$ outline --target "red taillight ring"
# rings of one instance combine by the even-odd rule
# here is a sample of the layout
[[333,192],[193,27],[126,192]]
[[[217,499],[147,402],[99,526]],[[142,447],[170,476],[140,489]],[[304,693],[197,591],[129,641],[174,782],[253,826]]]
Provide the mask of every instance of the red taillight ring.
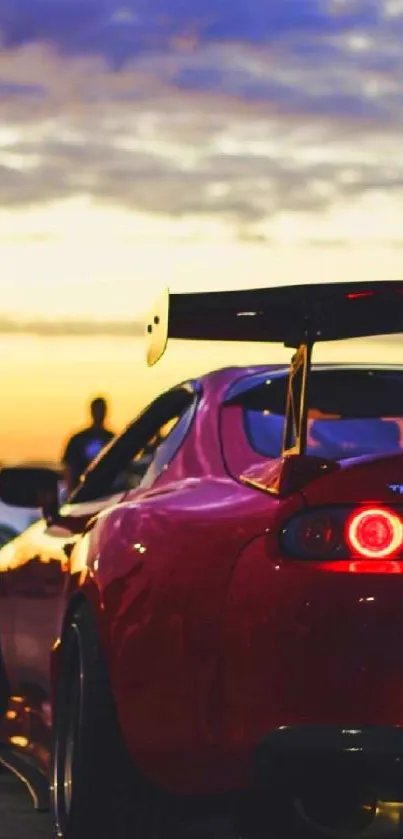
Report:
[[[364,557],[377,559],[393,556],[403,545],[403,522],[394,512],[381,508],[367,508],[355,514],[351,517],[347,525],[347,538],[350,546],[356,554]],[[378,538],[378,544],[375,543]]]

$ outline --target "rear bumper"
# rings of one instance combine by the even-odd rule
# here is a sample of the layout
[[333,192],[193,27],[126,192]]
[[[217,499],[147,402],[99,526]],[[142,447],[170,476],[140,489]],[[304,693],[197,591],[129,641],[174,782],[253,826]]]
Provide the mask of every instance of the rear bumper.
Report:
[[258,759],[263,766],[275,756],[296,756],[307,754],[315,755],[324,753],[333,755],[350,754],[362,754],[375,756],[380,758],[395,755],[403,756],[403,726],[385,726],[345,727],[318,725],[307,725],[305,726],[282,726],[264,736],[261,741],[258,748]]
[[385,801],[403,801],[403,727],[371,726],[359,728],[328,726],[299,726],[294,727],[282,727],[268,734],[262,738],[256,751],[255,767],[256,779],[259,786],[279,784],[291,795],[294,787],[300,793],[305,786],[312,789],[312,783],[321,788],[354,788]]

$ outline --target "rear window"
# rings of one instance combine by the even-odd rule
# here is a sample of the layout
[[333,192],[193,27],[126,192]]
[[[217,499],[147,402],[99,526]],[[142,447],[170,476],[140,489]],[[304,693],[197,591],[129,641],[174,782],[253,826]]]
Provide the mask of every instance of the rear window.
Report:
[[[374,454],[401,452],[403,448],[403,376],[401,372],[349,370],[312,371],[309,395],[310,409],[308,423],[308,438],[307,451],[313,454],[338,459]],[[243,394],[237,400],[243,407],[244,424],[246,435],[253,450],[260,455],[272,458],[278,457],[281,453],[287,383],[286,377],[282,376],[268,381]]]

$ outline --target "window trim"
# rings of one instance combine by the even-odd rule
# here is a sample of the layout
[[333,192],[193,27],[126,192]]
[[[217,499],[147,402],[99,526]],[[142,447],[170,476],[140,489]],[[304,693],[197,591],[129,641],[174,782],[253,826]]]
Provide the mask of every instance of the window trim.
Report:
[[[151,489],[164,472],[172,462],[188,435],[193,424],[198,408],[201,396],[197,395],[185,410],[168,436],[161,443],[156,450],[155,455],[150,463],[146,472],[139,485],[139,490]],[[161,461],[156,467],[156,462],[159,458],[162,453]],[[175,439],[174,445],[172,446],[173,439]]]
[[[168,442],[185,414],[190,413],[182,435],[167,460],[163,462],[156,475],[146,482],[146,489],[153,485],[167,465],[172,461],[188,433],[193,423],[202,393],[200,381],[188,381],[174,387],[162,393],[149,403],[127,427],[108,444],[83,474],[81,481],[66,501],[69,505],[74,505],[101,500],[108,497],[107,495],[94,496],[95,488],[102,480],[102,474],[106,478],[112,469],[108,465],[110,460],[111,452],[123,461],[128,458],[127,451],[130,439],[138,433],[138,448],[145,444],[151,435],[165,422],[169,421],[168,413],[174,408],[173,401],[176,395],[178,402],[188,393],[189,403],[183,407],[182,414],[179,421],[168,436],[157,448],[154,456],[140,484],[144,490],[143,482],[149,474],[160,448]],[[116,474],[120,473],[118,469],[125,467],[119,465]],[[167,413],[165,420],[165,410]]]

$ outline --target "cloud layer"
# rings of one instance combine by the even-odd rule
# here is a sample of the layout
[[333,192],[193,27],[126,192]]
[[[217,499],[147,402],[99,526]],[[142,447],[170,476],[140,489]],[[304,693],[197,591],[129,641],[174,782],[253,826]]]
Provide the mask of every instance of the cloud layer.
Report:
[[191,4],[186,0],[130,0],[121,4],[115,0],[2,0],[2,26],[4,46],[14,48],[29,43],[51,40],[60,50],[69,54],[100,53],[113,63],[118,60],[121,64],[145,51],[167,49],[175,38],[192,37],[203,43],[220,43],[245,42],[255,44],[267,44],[292,35],[321,37],[364,28],[374,30],[398,16],[399,0],[310,0],[303,3],[298,0],[273,0],[269,3],[251,4],[249,0],[237,0],[230,4],[217,0],[194,0]]
[[343,204],[352,204],[372,195],[399,197],[403,186],[403,151],[401,145],[403,105],[403,3],[398,0],[274,0],[267,4],[238,0],[230,5],[219,0],[170,0],[145,0],[118,5],[115,0],[3,0],[0,9],[0,29],[3,47],[0,57],[0,204],[6,207],[32,206],[81,195],[143,213],[215,218],[236,226],[258,226],[285,212],[321,214]]

